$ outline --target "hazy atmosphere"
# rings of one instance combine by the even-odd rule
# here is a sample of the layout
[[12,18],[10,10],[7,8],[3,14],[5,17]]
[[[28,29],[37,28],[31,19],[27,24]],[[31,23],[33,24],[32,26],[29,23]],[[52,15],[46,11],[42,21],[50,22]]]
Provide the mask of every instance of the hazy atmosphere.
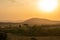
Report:
[[0,0],[0,40],[60,40],[60,0]]
[[[60,20],[60,9],[59,11],[60,7],[60,2],[59,4],[60,1],[59,0],[0,0],[0,21],[7,21],[5,20],[12,21],[21,20],[25,20],[31,18],[41,18],[53,20]],[[44,4],[41,4],[43,3],[44,1]],[[51,3],[49,2],[51,1]],[[48,5],[48,6],[47,7],[47,5]],[[52,7],[52,5],[53,5],[53,6]],[[48,8],[48,9],[47,10],[47,8]],[[40,3],[40,2],[41,2],[41,3]]]

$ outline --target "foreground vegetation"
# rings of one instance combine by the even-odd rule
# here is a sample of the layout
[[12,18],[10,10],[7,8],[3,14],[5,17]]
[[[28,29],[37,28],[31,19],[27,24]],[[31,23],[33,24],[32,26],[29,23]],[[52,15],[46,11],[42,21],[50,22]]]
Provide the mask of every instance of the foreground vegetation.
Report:
[[10,27],[1,28],[0,26],[1,31],[14,34],[16,35],[25,36],[60,36],[60,25],[59,24],[53,25],[38,25],[30,26],[27,24],[22,24],[24,25],[19,25],[19,27],[15,26],[17,27],[11,27],[11,25],[8,26]]

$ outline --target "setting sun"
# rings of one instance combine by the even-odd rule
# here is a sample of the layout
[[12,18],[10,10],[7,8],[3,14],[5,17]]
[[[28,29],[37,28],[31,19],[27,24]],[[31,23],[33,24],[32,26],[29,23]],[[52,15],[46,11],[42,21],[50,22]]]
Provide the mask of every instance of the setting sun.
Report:
[[60,20],[60,0],[0,0],[0,21],[12,21],[21,20],[25,20],[31,18],[41,18],[53,20]]
[[46,12],[50,12],[55,10],[58,6],[58,0],[39,0],[37,3],[38,9],[39,9]]

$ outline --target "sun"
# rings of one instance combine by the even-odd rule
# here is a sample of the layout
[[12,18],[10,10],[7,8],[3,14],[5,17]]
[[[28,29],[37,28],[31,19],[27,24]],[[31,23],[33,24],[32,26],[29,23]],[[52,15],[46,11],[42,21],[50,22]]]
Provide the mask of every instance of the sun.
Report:
[[57,8],[58,4],[58,0],[39,0],[37,3],[38,9],[43,10],[41,11],[49,12],[53,11]]

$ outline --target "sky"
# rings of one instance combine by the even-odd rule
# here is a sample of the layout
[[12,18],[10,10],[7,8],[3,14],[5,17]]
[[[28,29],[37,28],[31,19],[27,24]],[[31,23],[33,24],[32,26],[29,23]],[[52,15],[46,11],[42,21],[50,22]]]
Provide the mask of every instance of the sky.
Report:
[[50,12],[45,12],[40,10],[37,3],[38,3],[39,0],[0,0],[0,21],[8,21],[6,20],[11,21],[22,20],[26,20],[30,18],[41,18],[53,20],[60,20],[60,13],[59,6],[60,8],[59,3],[60,5],[59,0],[58,1],[58,5],[56,9],[54,11]]

